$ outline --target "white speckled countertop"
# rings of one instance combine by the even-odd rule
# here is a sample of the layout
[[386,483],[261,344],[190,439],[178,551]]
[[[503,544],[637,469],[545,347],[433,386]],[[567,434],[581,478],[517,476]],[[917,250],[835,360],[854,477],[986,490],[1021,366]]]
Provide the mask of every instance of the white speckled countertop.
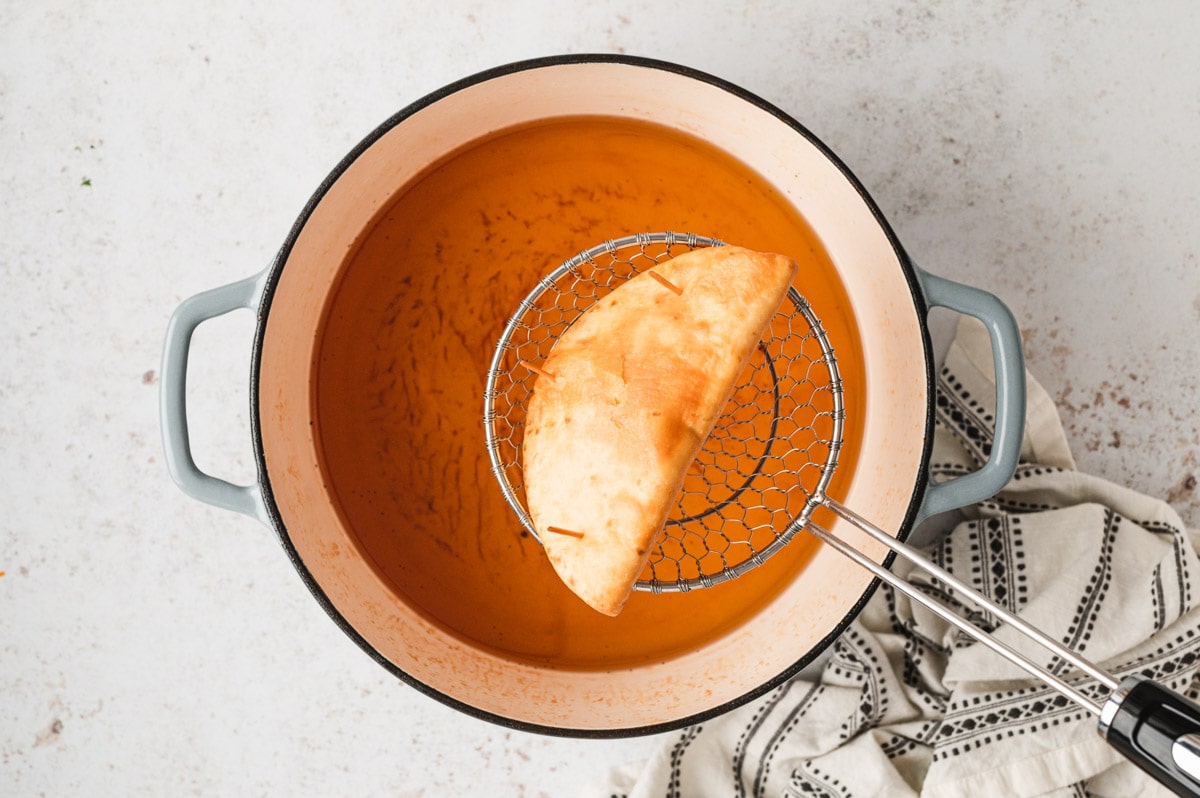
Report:
[[[1030,367],[1059,402],[1080,468],[1170,500],[1192,526],[1200,525],[1200,67],[1200,7],[1188,2],[1061,4],[1052,12],[1027,3],[862,2],[749,2],[732,12],[719,3],[407,3],[245,4],[220,1],[202,4],[36,2],[0,4],[0,503],[0,791],[7,795],[335,795],[568,795],[606,768],[647,754],[649,740],[578,741],[517,733],[460,715],[392,679],[339,631],[307,593],[270,531],[245,518],[187,500],[166,476],[157,427],[157,372],[166,318],[183,297],[263,269],[316,185],[354,144],[397,109],[456,78],[515,59],[565,52],[617,51],[677,61],[724,77],[785,108],[831,146],[867,185],[914,258],[930,271],[991,290],[1011,305],[1025,333]],[[204,326],[197,335],[190,393],[196,452],[202,466],[232,479],[252,478],[246,379],[252,321],[246,312]]]

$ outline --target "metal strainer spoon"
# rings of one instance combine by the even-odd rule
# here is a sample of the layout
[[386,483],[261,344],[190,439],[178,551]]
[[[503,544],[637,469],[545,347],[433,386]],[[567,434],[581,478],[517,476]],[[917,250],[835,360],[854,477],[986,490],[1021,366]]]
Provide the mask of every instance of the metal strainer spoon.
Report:
[[[1099,733],[1129,759],[1179,795],[1200,795],[1200,705],[1135,672],[1115,677],[984,596],[826,494],[840,452],[845,415],[842,384],[833,347],[810,304],[793,287],[779,309],[718,422],[686,476],[682,492],[648,566],[650,577],[636,582],[635,590],[661,593],[706,588],[738,577],[766,561],[803,529],[1098,718]],[[558,339],[590,306],[631,277],[683,251],[724,244],[717,239],[671,232],[640,234],[612,240],[578,254],[547,275],[519,305],[500,337],[487,375],[484,415],[486,446],[501,491],[525,528],[540,541],[525,505],[521,457],[525,413],[539,369]],[[811,519],[820,506],[929,573],[969,601],[1076,668],[1077,673],[1060,676],[951,611]]]

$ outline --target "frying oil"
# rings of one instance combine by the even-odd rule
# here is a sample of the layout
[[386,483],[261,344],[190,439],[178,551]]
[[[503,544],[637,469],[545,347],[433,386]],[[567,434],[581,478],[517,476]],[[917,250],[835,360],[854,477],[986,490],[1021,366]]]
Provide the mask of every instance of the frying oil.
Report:
[[809,225],[765,179],[728,154],[696,138],[657,125],[611,118],[569,117],[500,131],[455,152],[403,187],[373,221],[344,267],[322,324],[316,386],[317,434],[330,487],[358,542],[380,576],[428,619],[468,642],[504,656],[564,668],[600,669],[661,660],[694,650],[745,621],[802,571],[814,544],[802,534],[767,564],[728,584],[680,595],[635,594],[616,619],[592,611],[561,584],[536,540],[527,534],[506,503],[490,470],[481,419],[486,373],[504,323],[538,280],[577,251],[629,233],[670,230],[711,236],[752,249],[784,253],[800,263],[796,286],[817,311],[837,352],[846,395],[845,443],[831,493],[851,479],[859,447],[863,381],[857,330],[835,268]]

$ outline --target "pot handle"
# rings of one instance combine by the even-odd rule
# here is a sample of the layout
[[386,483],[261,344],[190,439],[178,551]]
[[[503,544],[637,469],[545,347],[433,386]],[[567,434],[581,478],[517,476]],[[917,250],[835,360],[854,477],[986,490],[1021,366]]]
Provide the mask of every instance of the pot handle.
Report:
[[179,305],[168,323],[161,367],[160,412],[166,462],[173,479],[184,493],[202,502],[241,513],[259,520],[265,524],[269,523],[261,490],[257,484],[245,486],[237,485],[205,473],[198,468],[191,454],[186,407],[186,383],[188,359],[192,335],[201,323],[235,310],[246,308],[253,309],[259,304],[266,272],[194,295]]
[[918,517],[919,521],[936,514],[973,504],[991,497],[1004,488],[1018,465],[1024,431],[1026,406],[1025,364],[1019,328],[1010,310],[995,296],[983,290],[933,275],[918,268],[916,272],[928,305],[944,307],[981,320],[987,328],[990,336],[996,379],[995,432],[989,459],[979,471],[941,483],[928,485]]

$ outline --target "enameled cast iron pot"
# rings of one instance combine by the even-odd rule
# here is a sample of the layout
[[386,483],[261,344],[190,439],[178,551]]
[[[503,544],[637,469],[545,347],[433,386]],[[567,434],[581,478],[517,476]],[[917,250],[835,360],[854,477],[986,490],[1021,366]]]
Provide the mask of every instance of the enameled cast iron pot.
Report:
[[[699,650],[673,659],[605,672],[540,667],[474,647],[430,622],[376,575],[333,503],[318,467],[312,430],[314,339],[325,302],[346,253],[373,215],[408,181],[447,153],[493,131],[550,117],[590,115],[644,119],[696,135],[757,170],[809,222],[836,267],[858,322],[866,380],[862,445],[855,477],[840,501],[903,539],[922,518],[991,497],[1010,478],[1017,461],[1024,417],[1024,371],[1018,331],[1010,312],[992,295],[924,273],[911,262],[869,195],[833,153],[787,114],[734,85],[687,68],[643,59],[603,55],[558,57],[517,63],[467,78],[418,101],[382,124],[339,164],[308,202],[272,265],[253,277],[191,297],[176,310],[168,330],[162,369],[162,417],[168,465],[179,487],[196,499],[254,517],[275,529],[305,584],[338,625],[384,667],[414,687],[467,713],[516,728],[567,735],[606,736],[648,733],[678,727],[731,709],[779,684],[815,658],[864,606],[873,586],[871,575],[833,551],[819,547],[804,572],[753,617]],[[199,471],[191,457],[184,400],[187,360],[192,332],[201,322],[242,307],[257,311],[250,386],[257,483],[241,487]],[[927,469],[934,429],[934,370],[926,314],[935,304],[981,318],[990,329],[998,379],[996,437],[990,461],[982,470],[947,484],[930,485]]]

